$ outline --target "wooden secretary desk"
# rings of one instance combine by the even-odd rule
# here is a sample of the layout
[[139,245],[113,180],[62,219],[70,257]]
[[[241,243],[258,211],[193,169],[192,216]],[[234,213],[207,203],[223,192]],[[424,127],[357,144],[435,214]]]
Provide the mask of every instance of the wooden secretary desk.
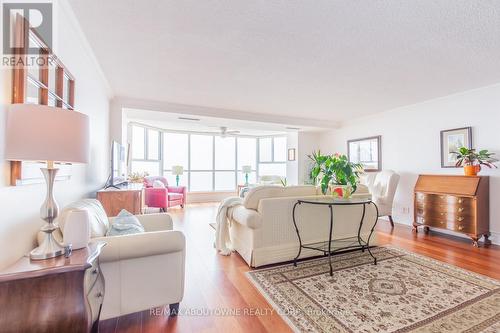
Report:
[[426,175],[420,175],[415,186],[414,195],[414,217],[413,230],[417,232],[419,226],[423,226],[425,231],[429,231],[429,227],[449,230],[468,235],[473,241],[473,245],[477,247],[479,238],[485,236],[484,244],[489,244],[489,177],[481,176]]

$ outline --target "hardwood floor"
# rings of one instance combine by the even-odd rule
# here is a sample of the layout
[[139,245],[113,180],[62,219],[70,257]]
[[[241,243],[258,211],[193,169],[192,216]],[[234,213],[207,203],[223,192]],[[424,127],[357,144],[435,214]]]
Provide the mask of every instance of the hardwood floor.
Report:
[[[271,312],[272,308],[247,279],[244,273],[251,270],[239,255],[235,254],[225,257],[216,254],[213,245],[214,230],[207,224],[215,221],[217,204],[188,205],[185,209],[175,208],[168,210],[174,220],[174,229],[184,231],[187,241],[186,281],[184,298],[180,307],[190,313],[173,318],[161,314],[161,308],[155,313],[146,311],[104,321],[100,324],[100,332],[234,332],[292,332],[278,314]],[[493,246],[473,248],[470,241],[448,236],[435,232],[413,234],[409,226],[395,224],[395,228],[391,229],[389,221],[380,219],[377,229],[379,239],[382,243],[402,248],[488,276],[500,279],[500,246]],[[240,310],[242,315],[223,315],[221,312],[236,309]],[[212,312],[219,311],[219,315],[208,315]]]

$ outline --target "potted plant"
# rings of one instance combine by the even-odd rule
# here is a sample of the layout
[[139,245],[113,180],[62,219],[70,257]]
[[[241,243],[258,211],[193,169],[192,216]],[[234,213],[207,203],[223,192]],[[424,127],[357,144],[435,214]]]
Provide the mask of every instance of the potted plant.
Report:
[[475,149],[469,149],[465,147],[461,147],[458,152],[452,152],[457,155],[457,159],[456,166],[459,167],[464,166],[464,172],[466,176],[476,176],[481,169],[481,165],[491,168],[496,167],[494,163],[498,162],[498,159],[492,157],[495,153],[491,153],[487,150],[481,150],[477,153]]
[[329,188],[333,196],[346,198],[356,191],[359,180],[359,176],[362,171],[362,166],[359,164],[353,163],[349,161],[346,155],[337,153],[333,155],[322,155],[319,150],[308,156],[314,163],[310,176],[316,186],[319,183],[322,193],[326,194]]

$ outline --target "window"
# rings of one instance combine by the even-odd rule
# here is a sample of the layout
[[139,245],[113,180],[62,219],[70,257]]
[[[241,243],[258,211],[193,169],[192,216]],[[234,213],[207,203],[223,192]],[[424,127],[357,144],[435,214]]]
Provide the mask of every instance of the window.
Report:
[[274,153],[274,161],[277,162],[286,162],[287,148],[287,142],[286,137],[275,137],[277,138],[273,138],[274,142],[273,155]]
[[213,136],[203,135],[191,135],[190,142],[190,170],[213,170]]
[[164,142],[163,148],[164,168],[165,171],[171,171],[173,166],[178,165],[183,166],[184,170],[188,170],[188,147],[189,141],[188,134],[176,133],[170,133],[166,132],[163,134]]
[[237,168],[240,172],[242,170],[242,166],[247,165],[252,166],[252,170],[256,170],[256,166],[257,158],[256,149],[257,139],[253,138],[238,138],[237,143],[238,156],[237,161]]
[[259,158],[260,162],[272,162],[273,158],[273,146],[272,148],[273,142],[273,138],[263,138],[259,140]]
[[159,158],[159,132],[154,130],[148,129],[147,134],[148,132],[148,136],[147,140],[148,144],[147,151],[148,152],[147,157],[148,160],[158,160]]
[[145,154],[145,130],[143,127],[133,126],[132,129],[132,153],[133,159],[144,159]]
[[279,176],[285,179],[286,175],[286,166],[287,144],[286,137],[268,137],[259,139],[259,153],[258,176]]
[[234,137],[224,137],[217,136],[215,139],[215,170],[235,170],[236,140]]
[[129,129],[132,153],[131,172],[146,172],[151,175],[163,175],[171,185],[176,183],[176,178],[172,173],[172,167],[178,165],[185,169],[180,177],[179,185],[188,187],[189,192],[228,191],[235,191],[238,184],[245,184],[245,176],[242,172],[242,167],[250,165],[252,170],[248,177],[250,183],[256,183],[260,175],[277,175],[286,178],[286,137],[267,137],[263,138],[236,136],[223,136],[199,133],[177,132],[153,129],[139,124],[130,124]]

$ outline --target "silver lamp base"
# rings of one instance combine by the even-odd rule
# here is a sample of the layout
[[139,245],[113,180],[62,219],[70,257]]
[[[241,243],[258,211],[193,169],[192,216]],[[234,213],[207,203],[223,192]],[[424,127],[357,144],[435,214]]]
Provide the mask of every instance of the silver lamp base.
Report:
[[33,260],[40,260],[52,258],[65,254],[65,247],[57,241],[54,237],[53,232],[58,229],[58,226],[53,223],[48,223],[40,230],[44,232],[44,237],[42,241],[37,248],[33,249],[30,253],[30,258]]
[[40,168],[43,174],[47,185],[47,194],[44,202],[40,209],[41,218],[47,222],[41,229],[45,236],[39,246],[30,252],[30,258],[34,260],[41,260],[56,257],[66,253],[64,245],[59,243],[54,237],[53,232],[60,228],[53,222],[58,215],[59,209],[53,195],[53,188],[55,179],[58,169],[52,168]]

